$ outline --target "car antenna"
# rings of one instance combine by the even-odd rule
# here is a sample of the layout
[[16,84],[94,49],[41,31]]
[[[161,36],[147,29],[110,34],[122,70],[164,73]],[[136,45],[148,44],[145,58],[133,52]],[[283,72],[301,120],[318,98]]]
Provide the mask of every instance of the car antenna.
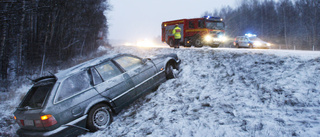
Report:
[[57,78],[52,72],[48,71],[52,76],[54,76],[55,79],[57,79]]
[[28,77],[26,78],[32,81],[34,80]]
[[49,71],[49,73],[53,76],[55,75],[53,73]]

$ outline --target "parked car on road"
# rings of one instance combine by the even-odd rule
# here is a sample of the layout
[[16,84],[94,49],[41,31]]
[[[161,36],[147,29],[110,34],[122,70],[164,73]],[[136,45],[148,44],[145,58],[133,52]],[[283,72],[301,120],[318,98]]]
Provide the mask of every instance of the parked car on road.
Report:
[[235,38],[234,45],[237,48],[264,48],[268,49],[270,48],[271,44],[264,41],[257,37],[256,35],[252,34],[247,34],[244,36],[238,36]]
[[107,127],[112,121],[113,114],[117,113],[145,93],[154,89],[167,79],[174,78],[173,69],[179,69],[180,61],[176,54],[172,54],[160,55],[149,58],[143,58],[128,54],[121,54],[113,56],[97,58],[78,65],[50,76],[41,77],[33,81],[34,84],[19,105],[14,113],[15,118],[20,127],[17,133],[20,136],[70,136],[78,131],[95,131]]

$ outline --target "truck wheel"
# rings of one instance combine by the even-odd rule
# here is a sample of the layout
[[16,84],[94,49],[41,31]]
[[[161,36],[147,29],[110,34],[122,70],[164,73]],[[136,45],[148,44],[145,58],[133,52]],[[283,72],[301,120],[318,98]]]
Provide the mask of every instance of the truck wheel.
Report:
[[202,47],[202,42],[200,37],[198,38],[194,41],[194,46],[197,47]]
[[171,39],[169,41],[169,46],[172,47],[174,46],[174,41],[175,40]]

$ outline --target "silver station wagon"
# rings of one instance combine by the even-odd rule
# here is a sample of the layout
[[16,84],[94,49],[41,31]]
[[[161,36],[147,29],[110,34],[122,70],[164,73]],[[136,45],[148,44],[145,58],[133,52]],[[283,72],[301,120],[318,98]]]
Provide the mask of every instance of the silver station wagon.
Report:
[[33,80],[34,84],[28,92],[14,113],[14,117],[21,128],[16,132],[20,136],[73,136],[79,132],[88,131],[95,131],[106,128],[112,121],[112,117],[139,97],[146,93],[155,89],[163,82],[170,78],[174,78],[173,69],[179,69],[180,61],[176,54],[172,54],[160,55],[149,58],[140,58],[136,56],[128,54],[120,54],[112,56],[106,56],[91,60],[78,65],[53,75],[43,77]]

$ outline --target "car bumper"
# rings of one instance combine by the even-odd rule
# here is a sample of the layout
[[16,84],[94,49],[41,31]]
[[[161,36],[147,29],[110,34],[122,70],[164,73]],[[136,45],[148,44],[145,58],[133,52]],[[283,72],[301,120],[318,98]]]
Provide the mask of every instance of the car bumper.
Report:
[[45,137],[62,136],[75,136],[85,132],[86,130],[85,128],[86,122],[87,115],[85,115],[73,121],[59,127],[59,128],[49,131],[37,131],[22,129],[20,128],[17,132],[18,135],[22,137],[36,137],[40,136]]
[[269,49],[271,47],[267,45],[253,45],[253,48],[262,48]]

